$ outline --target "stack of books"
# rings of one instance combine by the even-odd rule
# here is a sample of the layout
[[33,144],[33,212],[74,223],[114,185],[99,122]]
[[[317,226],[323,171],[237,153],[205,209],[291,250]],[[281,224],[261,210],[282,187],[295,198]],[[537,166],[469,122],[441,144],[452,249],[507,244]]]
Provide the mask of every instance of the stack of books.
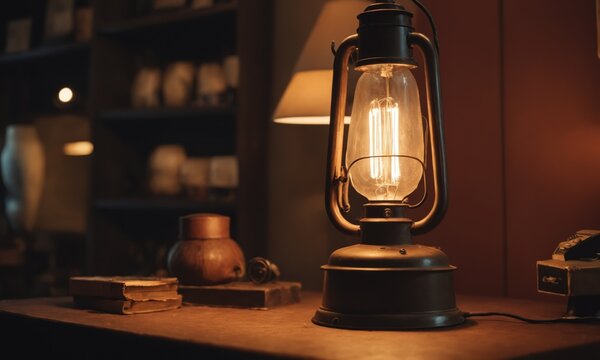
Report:
[[182,297],[178,293],[178,278],[134,277],[96,277],[70,277],[69,291],[78,307],[100,311],[121,314],[128,314],[145,313],[175,309],[181,307]]

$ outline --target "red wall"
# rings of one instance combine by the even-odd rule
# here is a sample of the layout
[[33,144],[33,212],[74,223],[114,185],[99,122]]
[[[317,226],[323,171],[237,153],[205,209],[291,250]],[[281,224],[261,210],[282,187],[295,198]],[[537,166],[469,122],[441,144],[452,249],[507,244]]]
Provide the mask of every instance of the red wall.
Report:
[[503,5],[503,39],[504,59],[503,63],[504,83],[503,96],[505,144],[507,226],[506,235],[508,253],[507,274],[508,296],[531,296],[535,294],[535,260],[548,258],[557,243],[576,230],[588,228],[600,228],[600,61],[597,56],[595,0],[554,1],[540,0],[504,0]]
[[[441,77],[449,183],[449,208],[443,223],[431,233],[415,240],[419,242],[440,246],[459,269],[456,274],[457,292],[493,295],[502,295],[504,290],[504,233],[502,151],[500,24],[499,1],[464,0],[460,1],[432,0],[426,3],[435,19],[440,41]],[[423,17],[418,17],[418,29],[427,29],[427,24]]]
[[458,269],[457,292],[526,297],[536,297],[535,261],[549,258],[556,244],[578,229],[600,228],[600,61],[597,56],[595,0],[554,1],[542,0],[451,1],[429,0],[427,4],[434,16],[439,31],[449,176],[450,205],[447,217],[439,228],[423,238],[422,242],[441,245]]

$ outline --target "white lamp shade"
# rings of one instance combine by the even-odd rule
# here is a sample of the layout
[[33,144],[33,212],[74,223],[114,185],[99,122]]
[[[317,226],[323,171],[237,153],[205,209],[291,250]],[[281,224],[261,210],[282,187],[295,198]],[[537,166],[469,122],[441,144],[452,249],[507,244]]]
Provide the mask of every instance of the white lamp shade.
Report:
[[[329,124],[329,109],[331,100],[332,74],[332,70],[308,70],[296,72],[293,76],[288,85],[276,109],[274,117],[274,121],[278,123],[291,124],[308,124],[312,125],[323,124]],[[349,124],[349,117],[347,117],[348,122]]]
[[[275,122],[290,124],[329,124],[331,99],[333,55],[330,48],[332,40],[338,46],[346,37],[355,33],[358,26],[357,15],[363,11],[370,2],[363,0],[332,0],[325,3],[313,28],[304,46],[300,57],[295,67],[294,72],[277,106],[273,117]],[[352,89],[355,81],[351,71],[349,78],[349,95],[353,93]],[[351,108],[351,99],[348,99],[347,109]],[[350,119],[348,115],[345,122],[349,123]]]

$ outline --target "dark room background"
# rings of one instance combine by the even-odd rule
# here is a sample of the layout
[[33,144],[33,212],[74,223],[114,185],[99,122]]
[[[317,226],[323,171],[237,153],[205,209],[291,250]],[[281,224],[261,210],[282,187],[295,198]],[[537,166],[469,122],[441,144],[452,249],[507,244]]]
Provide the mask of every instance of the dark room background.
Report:
[[[35,122],[43,145],[53,147],[46,154],[47,177],[36,236],[29,236],[27,265],[0,267],[0,289],[14,287],[9,296],[60,295],[53,288],[66,289],[68,276],[83,274],[165,275],[167,249],[177,241],[178,216],[196,212],[218,212],[232,217],[232,234],[244,250],[247,258],[264,255],[279,265],[284,279],[301,281],[306,290],[321,290],[321,268],[333,250],[357,242],[336,232],[325,214],[324,199],[328,127],[273,124],[272,116],[325,0],[215,0],[213,8],[191,9],[193,1],[183,1],[179,9],[161,10],[143,8],[151,0],[73,0],[78,7],[93,9],[94,26],[83,41],[35,43],[21,52],[0,55],[0,134],[4,134],[8,124]],[[550,258],[555,246],[579,229],[600,229],[600,78],[598,0],[421,0],[431,11],[439,33],[442,94],[449,181],[449,209],[443,222],[432,232],[414,239],[418,242],[441,247],[456,267],[457,293],[553,299],[536,291],[536,261]],[[165,70],[175,62],[191,62],[195,73],[203,63],[223,63],[227,57],[239,62],[239,83],[228,103],[209,106],[188,103],[181,107],[136,108],[132,100],[132,86],[143,69]],[[230,192],[199,200],[180,191],[174,196],[154,196],[148,188],[149,162],[154,150],[165,143],[183,147],[191,157],[237,157],[240,183]],[[31,31],[41,35],[46,0],[26,0],[0,11],[2,26],[25,15],[34,19]],[[92,156],[66,158],[62,144],[83,140],[95,142]],[[76,95],[72,108],[57,107],[55,96],[60,88],[70,84]],[[0,247],[16,247],[5,220],[0,215]],[[414,17],[417,30],[431,36],[431,28],[422,13]],[[0,32],[0,49],[6,49],[6,25]],[[330,53],[330,41],[343,39],[323,39],[323,51]],[[23,285],[33,282],[49,285],[42,290]],[[397,0],[414,11],[410,0]],[[360,213],[360,204],[354,204],[353,217]]]

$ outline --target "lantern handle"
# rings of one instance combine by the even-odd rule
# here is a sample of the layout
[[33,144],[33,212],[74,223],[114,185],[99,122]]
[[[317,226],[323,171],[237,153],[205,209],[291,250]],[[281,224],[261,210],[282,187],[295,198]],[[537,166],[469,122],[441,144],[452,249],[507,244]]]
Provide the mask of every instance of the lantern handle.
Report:
[[344,218],[341,207],[346,207],[348,203],[344,195],[344,186],[347,186],[347,175],[342,164],[342,159],[344,132],[344,121],[346,105],[347,91],[348,69],[349,60],[353,52],[357,49],[358,35],[355,34],[348,37],[340,44],[335,52],[333,71],[332,93],[329,134],[325,199],[326,211],[330,220],[339,231],[351,235],[360,235],[360,227]]
[[443,132],[441,94],[438,52],[429,39],[424,34],[413,32],[408,35],[409,44],[418,47],[422,52],[425,58],[425,75],[429,130],[429,141],[431,149],[432,167],[434,194],[434,198],[432,207],[427,215],[421,219],[413,223],[411,231],[415,235],[424,233],[429,231],[441,222],[445,214],[447,207],[447,179],[444,140]]

